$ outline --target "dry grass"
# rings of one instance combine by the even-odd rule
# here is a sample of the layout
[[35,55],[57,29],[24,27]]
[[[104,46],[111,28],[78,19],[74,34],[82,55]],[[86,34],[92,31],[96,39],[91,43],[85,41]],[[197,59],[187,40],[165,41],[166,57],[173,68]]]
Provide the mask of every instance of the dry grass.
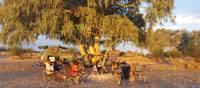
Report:
[[10,60],[20,60],[22,58],[19,56],[11,56],[7,59]]
[[127,63],[131,64],[132,63],[147,64],[155,64],[157,63],[147,58],[140,56],[135,56],[133,57],[123,57],[123,61],[124,59]]
[[160,64],[148,66],[149,69],[158,70],[200,70],[200,63],[198,63],[193,60],[185,60],[178,58],[175,59],[171,58],[170,60],[170,64]]
[[14,71],[30,71],[32,69],[31,64],[31,62],[26,63],[28,62],[25,63],[21,61],[19,62],[5,61],[3,62],[5,63],[0,63],[0,73],[4,73]]
[[147,69],[152,70],[164,70],[162,71],[169,70],[173,70],[171,71],[178,70],[184,70],[180,68],[175,66],[176,65],[168,65],[162,64],[158,64],[156,65],[149,65],[148,64]]
[[33,59],[40,59],[40,54],[38,53],[25,53],[21,55],[10,56],[8,59],[11,60],[20,60]]

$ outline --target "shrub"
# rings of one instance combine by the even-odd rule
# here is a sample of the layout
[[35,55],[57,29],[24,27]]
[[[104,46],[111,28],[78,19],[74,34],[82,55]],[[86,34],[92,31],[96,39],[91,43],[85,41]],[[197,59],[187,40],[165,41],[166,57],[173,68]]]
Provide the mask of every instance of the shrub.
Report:
[[120,52],[119,55],[121,57],[126,56],[126,53],[124,52]]
[[9,54],[12,55],[20,55],[24,53],[30,53],[34,52],[32,48],[22,49],[24,48],[12,48],[10,49],[9,50]]
[[173,51],[168,51],[164,53],[164,57],[165,56],[172,58],[180,58],[182,56],[181,52],[176,50],[171,50]]

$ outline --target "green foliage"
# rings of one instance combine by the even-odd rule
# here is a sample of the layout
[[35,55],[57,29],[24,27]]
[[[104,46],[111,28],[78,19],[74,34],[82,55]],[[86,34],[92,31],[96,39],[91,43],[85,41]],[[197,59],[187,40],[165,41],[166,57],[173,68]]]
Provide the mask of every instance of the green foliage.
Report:
[[159,56],[161,56],[166,52],[164,51],[168,51],[165,53],[169,54],[167,53],[176,53],[178,52],[174,52],[180,43],[181,37],[180,31],[176,31],[164,29],[158,29],[154,31],[151,29],[150,28],[147,32],[147,38],[145,42],[146,42],[146,46],[147,48],[153,55],[161,57]]
[[[109,40],[113,40],[111,41],[115,43],[113,44],[118,44],[123,42],[124,41],[131,41],[135,43],[137,43],[138,39],[138,32],[139,28],[137,26],[133,25],[133,23],[126,17],[122,17],[118,15],[112,15],[108,16],[105,16],[103,19],[101,29],[103,29],[99,32],[103,33],[101,34],[108,38],[112,38]],[[110,29],[115,29],[113,30]]]
[[170,50],[172,51],[168,51],[164,53],[165,56],[173,58],[179,58],[183,55],[182,54],[180,51],[174,50]]
[[181,38],[181,42],[178,47],[179,50],[184,53],[186,52],[186,49],[189,43],[190,39],[190,35],[188,31],[184,31],[182,34]]
[[168,38],[166,32],[165,34],[165,29],[157,29],[155,32],[150,30],[149,31],[147,43],[148,43],[148,46],[147,46],[151,53],[156,56],[161,56],[163,54],[164,50],[164,48],[168,46]]
[[[130,41],[135,43],[144,38],[139,38],[141,33],[137,33],[146,31],[139,31],[144,27],[146,23],[152,26],[161,21],[173,18],[172,14],[172,10],[174,6],[174,0],[161,0],[157,1],[153,0],[135,0],[125,1],[128,3],[122,3],[122,0],[4,0],[3,4],[0,7],[0,21],[3,25],[3,29],[0,35],[1,41],[4,45],[19,45],[23,43],[31,43],[38,39],[38,35],[45,35],[49,38],[56,39],[60,40],[64,42],[71,42],[76,44],[83,43],[87,45],[92,44],[96,41],[95,38],[97,36],[101,38],[105,38],[112,42],[111,44],[118,44],[125,40],[125,42]],[[141,13],[140,8],[143,8],[141,3],[145,3],[149,4],[145,8],[145,13]]]
[[160,24],[169,20],[174,21],[174,16],[172,15],[172,11],[174,7],[174,0],[143,0],[145,1],[150,5],[146,10],[145,12],[147,12],[147,15],[145,16],[147,21],[150,25],[150,29],[153,25],[157,24],[158,21],[160,21]]
[[200,60],[199,56],[200,58],[200,31],[194,31],[190,33],[186,31],[187,32],[183,33],[182,40],[181,45],[180,43],[179,49],[182,53],[183,51],[183,53],[186,57],[187,55],[190,56],[194,57],[198,62]]

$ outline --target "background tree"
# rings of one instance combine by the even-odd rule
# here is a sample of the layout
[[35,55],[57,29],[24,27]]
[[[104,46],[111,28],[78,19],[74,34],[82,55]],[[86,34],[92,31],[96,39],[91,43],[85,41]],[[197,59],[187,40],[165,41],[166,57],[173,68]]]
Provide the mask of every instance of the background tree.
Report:
[[180,31],[177,31],[169,30],[169,40],[170,44],[169,47],[170,51],[173,50],[175,50],[178,46],[179,45],[181,40],[181,36]]
[[182,52],[183,56],[189,56],[193,57],[198,61],[200,61],[200,53],[199,55],[200,51],[200,31],[192,31],[191,33],[187,31],[185,31],[182,36],[181,42],[178,48],[181,52]]
[[163,52],[164,54],[165,48],[169,46],[169,39],[168,34],[167,34],[165,29],[158,29],[155,31],[148,31],[148,41],[147,39],[148,43],[148,47],[147,45],[149,51],[155,56],[158,57],[162,56]]
[[200,61],[200,31],[194,31],[190,34],[192,35],[190,39],[190,41],[187,48],[188,51],[190,56],[194,57],[199,63]]
[[186,51],[186,49],[189,43],[190,37],[190,33],[187,31],[185,29],[182,33],[181,39],[180,43],[178,47],[179,51],[180,51],[184,54]]

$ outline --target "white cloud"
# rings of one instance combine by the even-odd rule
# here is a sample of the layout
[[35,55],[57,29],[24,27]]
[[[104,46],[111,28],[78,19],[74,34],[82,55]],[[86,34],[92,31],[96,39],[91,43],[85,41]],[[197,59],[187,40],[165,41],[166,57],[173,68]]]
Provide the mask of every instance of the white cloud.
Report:
[[168,22],[163,24],[164,25],[157,25],[153,28],[156,29],[161,28],[165,28],[175,30],[186,29],[190,31],[195,30],[199,30],[200,28],[200,15],[192,14],[178,14],[176,15],[175,24],[171,23]]
[[200,15],[177,15],[175,20],[176,22],[176,24],[200,24]]

